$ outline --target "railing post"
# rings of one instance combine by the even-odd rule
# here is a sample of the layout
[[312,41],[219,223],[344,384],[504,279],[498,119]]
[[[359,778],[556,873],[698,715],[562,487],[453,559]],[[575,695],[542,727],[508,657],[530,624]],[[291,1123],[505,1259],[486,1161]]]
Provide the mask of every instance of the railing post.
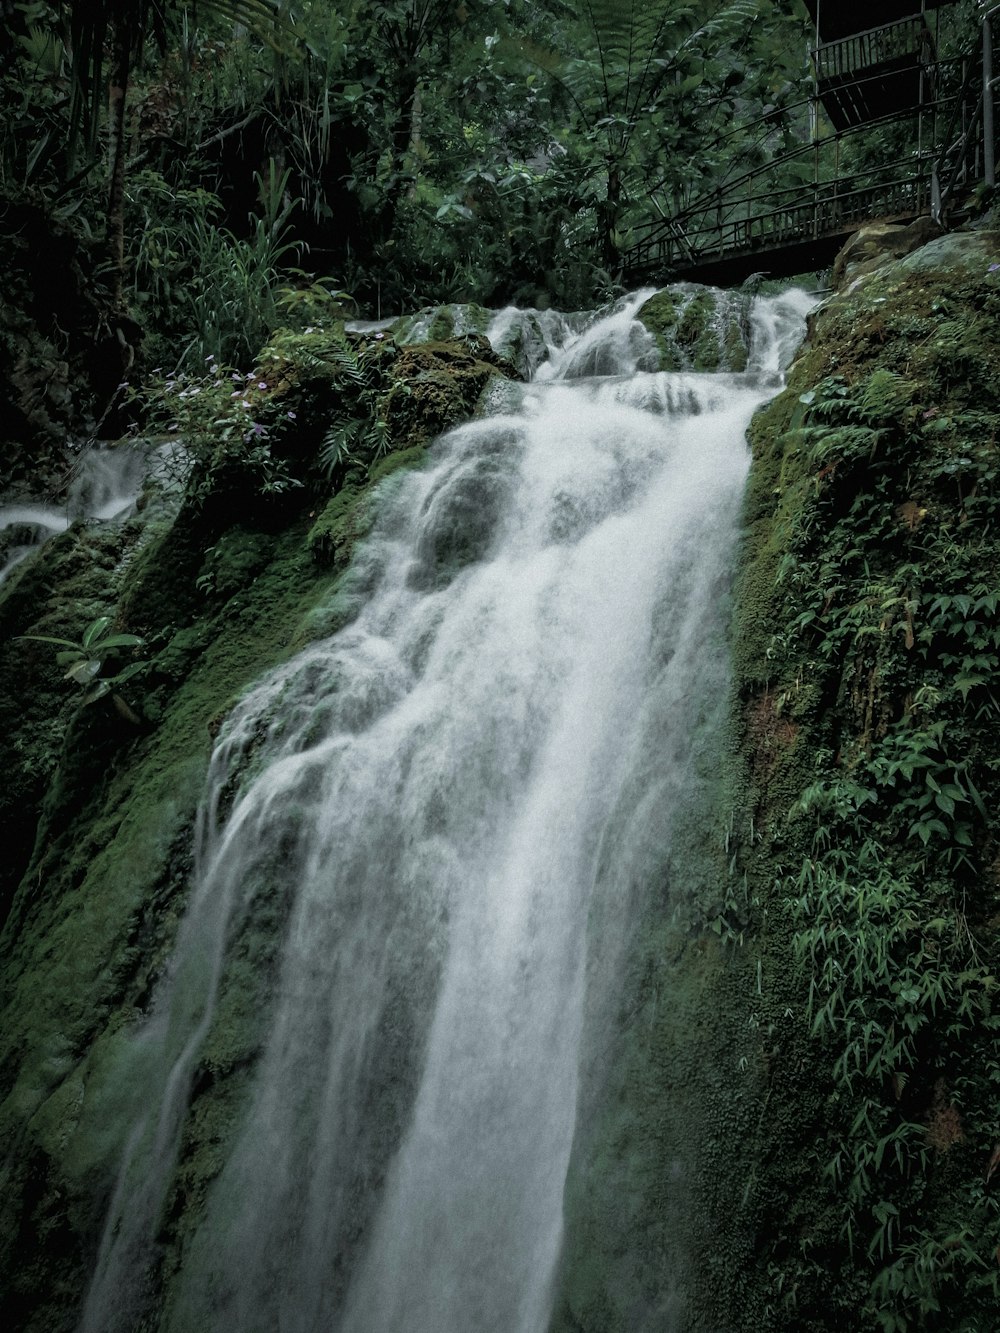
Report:
[[931,200],[930,215],[934,222],[941,223],[942,206],[940,182],[936,161],[931,167]]
[[983,21],[983,115],[984,183],[991,188],[995,183],[994,110],[992,83],[993,79],[992,38],[991,20],[988,15]]

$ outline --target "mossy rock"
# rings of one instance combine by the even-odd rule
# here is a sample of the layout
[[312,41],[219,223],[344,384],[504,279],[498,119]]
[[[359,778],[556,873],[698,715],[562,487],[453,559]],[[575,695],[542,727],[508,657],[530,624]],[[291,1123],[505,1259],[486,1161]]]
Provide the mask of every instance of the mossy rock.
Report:
[[[312,498],[302,493],[281,531],[242,522],[214,531],[197,508],[184,507],[173,524],[159,519],[140,544],[138,525],[128,530],[77,527],[48,544],[4,589],[0,627],[78,636],[88,617],[114,613],[121,628],[142,630],[149,663],[132,696],[143,725],[131,726],[99,704],[81,710],[46,646],[0,642],[0,664],[10,709],[4,739],[7,766],[25,744],[26,780],[11,791],[26,845],[8,844],[8,867],[18,872],[34,852],[0,941],[5,980],[0,1092],[0,1125],[6,1143],[13,1146],[0,1213],[0,1283],[5,1291],[5,1311],[19,1328],[58,1329],[74,1327],[118,1155],[143,1093],[142,1070],[123,1077],[122,1060],[133,1059],[129,1031],[147,1013],[157,978],[165,967],[190,886],[194,815],[216,732],[236,697],[265,671],[341,621],[337,584],[354,544],[370,527],[370,487],[420,459],[420,449],[392,454],[349,482],[324,513],[326,526],[337,533],[333,560],[315,559],[323,523],[308,514]],[[212,1096],[202,1096],[184,1180],[197,1193],[212,1174],[220,1134],[240,1096],[252,1048],[253,1008],[242,993],[226,991],[219,1004],[225,1023],[207,1053]],[[255,954],[250,972],[258,983],[267,958]],[[127,542],[138,548],[127,562],[121,558]]]
[[474,304],[459,304],[454,303],[433,307],[427,307],[413,314],[401,317],[392,327],[393,340],[400,345],[443,342],[462,338],[469,334],[484,335],[491,319],[491,312],[484,307]]
[[740,293],[728,293],[712,288],[681,284],[664,289],[649,299],[638,311],[637,317],[653,335],[661,356],[661,369],[671,371],[683,370],[708,371],[742,371],[747,365],[746,300]]
[[483,392],[495,382],[498,375],[511,380],[519,378],[511,363],[494,352],[485,338],[471,333],[464,338],[445,342],[416,344],[402,349],[392,368],[393,383],[386,398],[385,414],[393,439],[408,447],[427,441],[474,415]]

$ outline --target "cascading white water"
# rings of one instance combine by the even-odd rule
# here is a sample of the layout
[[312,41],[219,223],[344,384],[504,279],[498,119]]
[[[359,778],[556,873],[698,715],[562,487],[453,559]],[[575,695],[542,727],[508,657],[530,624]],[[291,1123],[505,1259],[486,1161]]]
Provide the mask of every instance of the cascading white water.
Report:
[[198,1224],[185,1241],[168,1308],[149,1326],[184,1333],[544,1333],[561,1240],[563,1187],[575,1128],[584,1011],[599,980],[586,972],[588,922],[626,932],[627,884],[669,839],[672,804],[684,785],[704,647],[717,634],[748,456],[744,430],[801,333],[809,298],[798,292],[757,303],[751,368],[744,374],[650,373],[650,339],[633,318],[645,292],[584,329],[558,328],[558,348],[512,411],[456,429],[436,444],[425,468],[393,479],[382,492],[379,521],[348,576],[357,618],[262,681],[231,714],[216,748],[200,821],[195,884],[168,979],[136,1044],[151,1108],[132,1131],[81,1326],[83,1333],[123,1333],[140,1325],[155,1278],[156,1236],[179,1156],[195,1071],[208,1036],[233,1018],[234,974],[265,976],[270,991],[245,1059],[254,1069]]
[[17,534],[17,541],[7,546],[0,560],[0,585],[6,580],[17,566],[48,538],[67,529],[74,519],[114,520],[131,512],[150,467],[150,450],[131,446],[120,446],[112,448],[90,447],[74,463],[64,504],[58,506],[32,502],[0,506],[0,536],[13,529]]

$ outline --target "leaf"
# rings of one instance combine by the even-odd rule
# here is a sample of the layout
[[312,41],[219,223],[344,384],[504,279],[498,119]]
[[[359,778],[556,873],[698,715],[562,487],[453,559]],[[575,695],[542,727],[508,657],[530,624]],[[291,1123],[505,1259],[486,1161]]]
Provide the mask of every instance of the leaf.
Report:
[[139,646],[144,642],[141,637],[133,634],[121,633],[102,639],[97,643],[90,646],[104,653],[113,648],[122,647],[134,647]]
[[64,679],[71,679],[80,684],[86,684],[94,678],[100,671],[102,664],[101,659],[83,659],[69,668],[64,675]]
[[21,635],[16,637],[19,639],[54,644],[73,649],[78,653],[80,652],[80,645],[73,641],[63,638],[49,636],[35,635]]
[[149,664],[145,662],[136,662],[130,664],[114,676],[109,683],[117,686],[123,683],[142,670]]
[[111,623],[112,618],[109,616],[102,616],[93,621],[87,628],[83,636],[82,642],[82,646],[85,650],[90,648],[94,643],[104,632]]

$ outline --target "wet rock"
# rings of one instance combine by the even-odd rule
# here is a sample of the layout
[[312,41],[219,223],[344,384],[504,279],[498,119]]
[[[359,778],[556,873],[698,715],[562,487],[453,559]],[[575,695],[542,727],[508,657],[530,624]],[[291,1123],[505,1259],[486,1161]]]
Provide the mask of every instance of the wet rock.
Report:
[[748,299],[738,292],[732,293],[693,284],[677,284],[659,292],[642,306],[637,317],[654,336],[660,351],[662,370],[741,371],[746,367],[748,353],[746,327]]
[[943,227],[928,216],[907,225],[875,223],[859,229],[838,254],[833,269],[832,284],[837,291],[892,261],[910,254],[943,233]]

